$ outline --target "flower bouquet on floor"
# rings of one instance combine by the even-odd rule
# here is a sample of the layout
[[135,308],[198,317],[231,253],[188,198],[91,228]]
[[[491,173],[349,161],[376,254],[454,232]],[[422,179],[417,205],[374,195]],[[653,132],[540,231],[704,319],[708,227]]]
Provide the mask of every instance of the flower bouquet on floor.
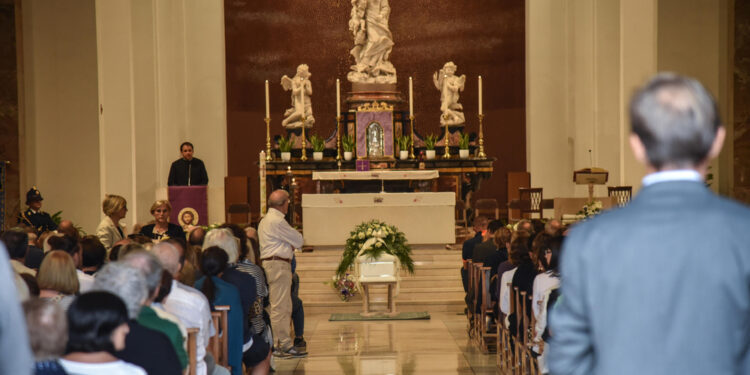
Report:
[[348,301],[359,293],[359,291],[354,274],[346,273],[344,275],[340,276],[335,275],[332,277],[332,281],[325,283],[330,285],[339,295],[340,299],[343,301]]

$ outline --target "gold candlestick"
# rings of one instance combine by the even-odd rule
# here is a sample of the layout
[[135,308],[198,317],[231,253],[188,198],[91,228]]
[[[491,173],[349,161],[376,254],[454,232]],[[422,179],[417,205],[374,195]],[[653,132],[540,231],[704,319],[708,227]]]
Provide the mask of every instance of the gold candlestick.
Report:
[[340,114],[337,117],[337,132],[336,130],[337,136],[337,153],[336,160],[339,161],[342,159],[341,156],[341,145],[340,128],[340,124],[342,117]]
[[446,123],[445,128],[445,138],[444,136],[445,148],[443,157],[444,159],[448,159],[450,158],[449,139],[448,134],[449,136],[449,127]]
[[272,160],[271,153],[270,132],[270,117],[265,117],[264,120],[266,124],[267,135],[266,140],[266,156],[265,160],[267,161],[271,161]]
[[486,158],[486,155],[484,151],[483,129],[482,124],[484,116],[483,114],[479,114],[478,116],[479,120],[479,151],[477,155],[478,158]]
[[306,119],[304,115],[303,113],[302,118],[302,133],[301,131],[302,139],[301,161],[305,161],[307,160],[306,151],[306,142],[305,127],[305,123]]
[[410,122],[411,137],[409,158],[411,159],[415,159],[414,150],[414,118],[415,118],[413,114],[410,114],[409,118]]

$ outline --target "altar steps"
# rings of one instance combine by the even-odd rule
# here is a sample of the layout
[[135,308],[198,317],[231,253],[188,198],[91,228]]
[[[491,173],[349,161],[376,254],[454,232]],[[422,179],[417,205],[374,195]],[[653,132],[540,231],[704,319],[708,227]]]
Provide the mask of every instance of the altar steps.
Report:
[[[401,272],[400,292],[397,298],[397,310],[406,312],[417,311],[440,312],[462,312],[465,306],[464,295],[459,272],[461,261],[461,252],[453,247],[449,249],[437,246],[415,246],[412,255],[415,265],[415,275],[409,275],[406,271]],[[361,295],[357,295],[348,302],[341,301],[338,295],[327,282],[331,281],[339,262],[343,248],[323,248],[308,252],[297,254],[297,272],[300,278],[300,297],[304,302],[305,313],[358,312],[362,309]],[[372,288],[371,293],[371,302],[375,310],[386,310],[386,288]]]

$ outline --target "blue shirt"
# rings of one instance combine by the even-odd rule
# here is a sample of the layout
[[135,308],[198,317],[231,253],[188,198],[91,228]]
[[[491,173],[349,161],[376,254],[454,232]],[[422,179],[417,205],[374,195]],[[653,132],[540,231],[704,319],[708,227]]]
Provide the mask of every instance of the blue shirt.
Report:
[[[214,276],[212,280],[215,286],[215,295],[213,301],[209,301],[213,310],[216,305],[227,305],[231,307],[228,313],[228,333],[221,334],[228,334],[228,363],[232,368],[232,375],[242,375],[243,331],[243,320],[242,305],[239,293],[235,286]],[[201,289],[207,277],[203,276],[195,284],[196,289]]]

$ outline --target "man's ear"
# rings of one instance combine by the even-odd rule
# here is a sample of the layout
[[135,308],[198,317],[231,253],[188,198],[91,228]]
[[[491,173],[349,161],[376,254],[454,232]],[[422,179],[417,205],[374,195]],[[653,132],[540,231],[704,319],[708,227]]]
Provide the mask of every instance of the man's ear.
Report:
[[717,157],[720,153],[722,149],[725,140],[726,134],[726,130],[724,126],[720,126],[717,130],[716,135],[709,152],[707,160],[711,160]]
[[630,146],[635,158],[641,163],[647,166],[650,164],[647,157],[647,153],[645,147],[643,143],[638,136],[634,133],[630,133],[629,142]]

